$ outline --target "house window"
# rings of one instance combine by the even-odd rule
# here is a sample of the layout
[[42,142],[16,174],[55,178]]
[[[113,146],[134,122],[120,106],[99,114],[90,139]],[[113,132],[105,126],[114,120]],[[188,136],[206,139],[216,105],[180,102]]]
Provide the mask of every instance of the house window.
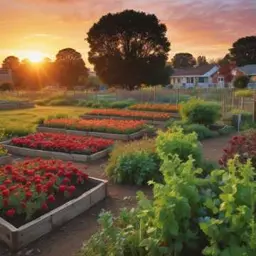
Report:
[[177,78],[177,83],[180,83],[181,82],[180,78]]
[[218,77],[218,81],[220,82],[224,82],[224,77]]
[[187,83],[192,83],[193,85],[194,81],[194,77],[187,77]]
[[204,83],[204,77],[199,77],[198,82],[200,83]]

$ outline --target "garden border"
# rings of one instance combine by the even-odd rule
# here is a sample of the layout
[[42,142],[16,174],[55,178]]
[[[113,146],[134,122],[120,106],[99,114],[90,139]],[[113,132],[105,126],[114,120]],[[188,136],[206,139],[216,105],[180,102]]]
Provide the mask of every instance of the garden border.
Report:
[[55,128],[43,126],[38,126],[37,129],[38,132],[62,133],[74,135],[86,136],[90,136],[103,138],[117,140],[121,140],[125,141],[137,139],[138,139],[144,136],[145,130],[143,129],[137,132],[130,134],[116,134],[112,133],[94,132],[87,131],[73,130],[68,130],[64,128]]
[[22,101],[20,102],[16,101],[18,102],[10,102],[0,103],[0,108],[1,112],[3,109],[3,111],[8,110],[15,110],[22,109],[35,108],[35,104],[31,102]]
[[46,234],[50,232],[57,227],[60,226],[81,214],[103,199],[107,196],[107,181],[90,177],[88,179],[97,185],[76,198],[71,200],[36,219],[18,228],[15,227],[11,224],[0,217],[0,240],[7,244],[11,250],[16,251],[41,237]]
[[100,159],[108,155],[109,151],[110,153],[113,147],[109,147],[103,150],[91,155],[73,154],[60,152],[52,151],[40,150],[23,147],[21,147],[10,145],[11,140],[9,140],[0,143],[1,144],[11,153],[15,155],[18,155],[28,157],[41,157],[47,159],[57,159],[65,161],[83,162],[83,163]]
[[169,119],[162,121],[156,120],[152,120],[134,117],[129,117],[113,116],[108,116],[98,115],[94,115],[84,114],[86,115],[81,115],[80,118],[85,119],[106,119],[123,120],[140,120],[144,121],[149,124],[163,125],[171,119],[172,117]]
[[0,166],[3,165],[10,164],[12,162],[12,158],[10,154],[2,156],[0,156]]

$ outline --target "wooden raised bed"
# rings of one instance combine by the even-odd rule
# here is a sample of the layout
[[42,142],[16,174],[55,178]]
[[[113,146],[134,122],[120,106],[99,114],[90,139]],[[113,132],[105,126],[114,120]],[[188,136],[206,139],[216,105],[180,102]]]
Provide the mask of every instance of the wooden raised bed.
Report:
[[95,187],[87,191],[80,196],[60,206],[36,219],[18,228],[14,226],[0,217],[0,240],[7,244],[11,250],[15,251],[27,245],[31,242],[36,240],[46,234],[50,232],[57,227],[60,226],[84,212],[97,203],[102,200],[107,196],[107,183],[106,181],[93,178],[90,177],[89,180],[94,183],[95,183]]
[[121,140],[125,141],[138,139],[142,137],[144,135],[145,131],[146,130],[141,130],[132,134],[118,134],[99,132],[84,131],[74,130],[69,130],[62,128],[55,128],[40,126],[38,126],[37,129],[38,132],[61,133],[69,134],[73,135],[88,136],[98,137],[103,138],[117,140]]
[[129,117],[112,116],[106,116],[94,115],[84,114],[86,115],[81,115],[80,118],[85,119],[106,119],[123,120],[140,120],[144,121],[149,124],[164,125],[169,119],[161,121],[157,120],[150,120],[141,118]]
[[110,147],[106,149],[91,155],[74,154],[59,152],[32,149],[23,147],[21,147],[10,145],[11,140],[10,140],[0,143],[3,144],[8,151],[9,152],[15,155],[18,155],[28,157],[39,157],[47,159],[57,159],[65,161],[85,162],[94,161],[103,158],[108,155],[112,148]]
[[16,101],[18,102],[4,102],[0,103],[0,110],[9,110],[22,109],[33,108],[36,106],[32,103],[28,102],[20,102]]
[[7,154],[9,155],[4,156],[0,156],[0,165],[10,164],[12,162],[12,158],[11,155]]

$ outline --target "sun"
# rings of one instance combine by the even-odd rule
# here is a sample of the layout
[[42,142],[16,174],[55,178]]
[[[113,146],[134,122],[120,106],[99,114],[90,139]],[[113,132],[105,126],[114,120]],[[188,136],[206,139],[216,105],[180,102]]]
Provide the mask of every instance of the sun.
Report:
[[45,57],[45,56],[42,52],[36,51],[30,51],[32,52],[28,52],[26,57],[32,62],[34,63],[38,63],[42,61]]

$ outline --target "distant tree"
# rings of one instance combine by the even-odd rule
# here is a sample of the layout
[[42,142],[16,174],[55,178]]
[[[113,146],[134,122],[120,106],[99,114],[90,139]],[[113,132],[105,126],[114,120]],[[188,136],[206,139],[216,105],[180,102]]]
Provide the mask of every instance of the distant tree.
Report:
[[60,50],[56,56],[55,67],[56,72],[57,80],[60,85],[60,86],[64,86],[71,89],[75,86],[79,84],[79,77],[84,76],[88,77],[88,69],[86,68],[84,60],[82,58],[81,54],[75,50],[71,48],[66,48],[61,50]]
[[188,53],[179,53],[175,54],[172,60],[172,66],[175,68],[187,68],[192,67],[196,65],[196,59],[194,58],[192,54]]
[[244,37],[239,39],[235,42],[233,43],[233,47],[229,50],[232,58],[232,60],[236,62],[237,66],[242,66],[250,64],[256,64],[256,36],[247,36],[249,37]]
[[19,68],[20,62],[19,58],[15,56],[9,56],[4,59],[2,64],[2,68],[7,69],[11,69],[13,71],[17,70]]
[[200,66],[207,65],[208,64],[207,60],[205,56],[198,56],[197,59],[197,65]]
[[167,30],[165,25],[160,23],[156,16],[151,14],[147,14],[143,12],[137,12],[133,10],[127,10],[122,12],[113,14],[108,14],[104,16],[89,30],[87,40],[90,46],[89,57],[89,62],[94,65],[94,69],[101,80],[108,85],[118,85],[131,90],[143,83],[155,85],[163,82],[168,79],[168,71],[166,67],[166,62],[168,57],[168,53],[170,49],[170,44],[166,35]]
[[248,84],[250,79],[249,78],[248,76],[240,76],[236,78],[234,82],[234,87],[237,88],[242,89],[246,88]]
[[10,69],[12,73],[12,78],[14,86],[17,88],[20,86],[20,78],[19,74],[20,62],[19,58],[15,56],[9,56],[5,58],[2,63],[2,68],[6,69]]
[[217,64],[221,66],[231,64],[235,62],[231,60],[233,59],[232,58],[230,54],[227,54],[223,57],[225,58],[220,58],[216,61],[216,65]]

